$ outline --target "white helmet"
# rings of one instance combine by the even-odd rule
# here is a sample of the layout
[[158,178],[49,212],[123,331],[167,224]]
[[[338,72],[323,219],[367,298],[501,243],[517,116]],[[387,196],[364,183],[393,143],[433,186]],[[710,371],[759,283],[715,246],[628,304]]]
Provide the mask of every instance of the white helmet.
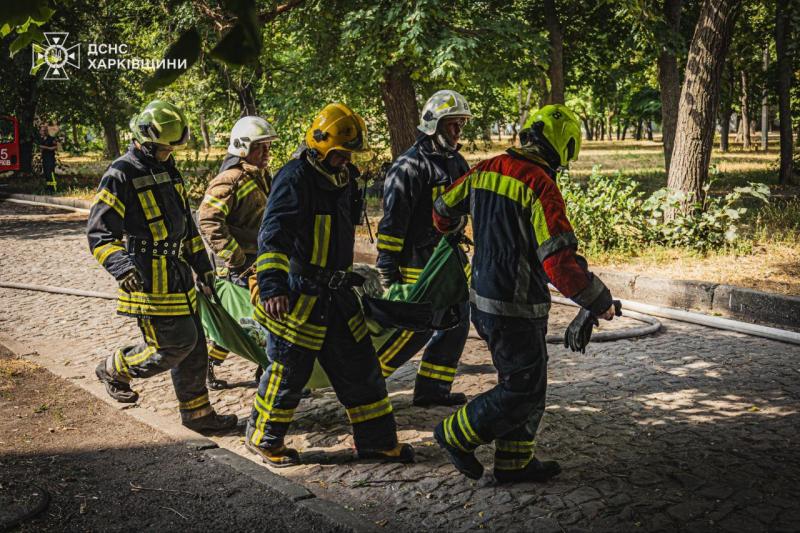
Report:
[[473,116],[470,111],[469,106],[465,98],[457,92],[452,90],[441,90],[432,95],[425,104],[422,110],[420,122],[418,129],[427,135],[435,135],[439,120],[446,117],[457,117],[472,118]]
[[249,153],[251,145],[256,142],[267,140],[271,141],[278,138],[276,131],[265,119],[255,116],[246,116],[238,120],[233,127],[227,152],[233,156],[246,157]]

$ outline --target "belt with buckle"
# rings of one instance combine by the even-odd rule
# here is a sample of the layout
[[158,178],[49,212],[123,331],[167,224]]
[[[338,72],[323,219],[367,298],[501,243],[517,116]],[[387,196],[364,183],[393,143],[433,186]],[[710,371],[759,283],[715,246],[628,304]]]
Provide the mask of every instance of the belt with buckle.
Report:
[[127,248],[128,252],[137,255],[173,256],[177,257],[182,254],[182,240],[166,240],[156,241],[131,237],[127,237]]
[[333,290],[338,290],[363,285],[366,281],[364,277],[356,273],[347,271],[327,269],[313,265],[299,265],[292,263],[292,272],[311,280],[323,287]]

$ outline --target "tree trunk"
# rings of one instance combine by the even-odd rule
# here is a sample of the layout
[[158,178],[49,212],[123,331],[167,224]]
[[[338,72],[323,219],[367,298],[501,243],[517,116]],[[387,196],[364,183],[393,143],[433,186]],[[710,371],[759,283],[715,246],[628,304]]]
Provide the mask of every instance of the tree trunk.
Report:
[[590,121],[586,118],[582,118],[586,135],[586,140],[590,141],[593,140],[593,132],[592,130]]
[[647,138],[650,142],[654,140],[653,135],[653,129],[652,120],[648,119],[646,123],[646,128]]
[[791,32],[790,23],[792,14],[790,4],[779,0],[777,4],[776,15],[775,38],[777,54],[777,89],[779,100],[780,160],[779,183],[785,185],[792,182],[793,166],[793,152],[792,123],[790,100],[790,95],[792,80],[792,60],[789,49]]
[[[668,188],[687,192],[687,203],[702,198],[703,188],[708,176],[708,168],[713,144],[714,128],[721,78],[740,0],[704,0],[689,50],[679,108],[675,142],[668,177]],[[675,212],[667,213],[667,218],[674,218]]]
[[741,134],[743,149],[748,150],[751,146],[751,132],[750,128],[751,124],[750,112],[748,102],[748,76],[746,70],[741,70],[741,121],[742,129]]
[[680,38],[680,20],[682,0],[664,0],[664,13],[667,29],[667,42],[661,44],[661,51],[658,58],[658,77],[661,98],[662,136],[666,172],[668,175],[673,150],[681,89],[680,84],[680,76],[674,42]]
[[639,141],[642,139],[643,125],[643,121],[640,117],[638,120],[636,129],[635,134],[635,140]]
[[550,82],[550,91],[548,101],[551,104],[561,104],[565,103],[565,88],[563,62],[563,34],[556,10],[554,0],[544,0],[544,11],[545,21],[549,36],[550,54],[550,61],[548,69],[548,75]]
[[729,150],[729,143],[730,125],[732,110],[729,102],[720,112],[720,151],[726,154]]
[[737,142],[741,142],[740,134],[741,132],[741,119],[740,114],[736,113],[733,113],[734,125],[733,127],[736,134],[736,140]]
[[530,102],[532,95],[532,85],[528,90],[526,98],[523,100],[522,96],[523,90],[522,84],[518,84],[518,103],[519,121],[518,123],[520,131],[524,126],[525,122],[526,122],[530,112]]
[[389,129],[392,157],[396,158],[412,146],[416,138],[416,125],[419,117],[417,108],[415,91],[410,74],[410,70],[401,64],[395,64],[387,69],[384,73],[384,79],[380,87]]
[[720,91],[721,97],[720,122],[720,150],[724,153],[729,152],[729,145],[730,125],[733,112],[732,107],[734,88],[734,70],[730,61],[727,61],[725,69],[725,79]]
[[210,150],[211,145],[210,136],[207,123],[205,120],[203,113],[199,113],[199,125],[202,137],[205,152],[208,153]]
[[107,117],[102,122],[105,142],[104,157],[108,159],[114,159],[120,156],[120,152],[119,141],[117,129],[115,122],[112,118]]
[[[769,118],[768,93],[768,84],[765,82],[762,94],[761,121],[761,150],[766,151],[768,148]],[[769,49],[766,45],[763,50],[763,71],[765,79],[767,78],[767,73],[769,65]]]
[[72,118],[71,128],[72,144],[76,150],[79,150],[81,145],[78,131],[78,127],[77,122]]

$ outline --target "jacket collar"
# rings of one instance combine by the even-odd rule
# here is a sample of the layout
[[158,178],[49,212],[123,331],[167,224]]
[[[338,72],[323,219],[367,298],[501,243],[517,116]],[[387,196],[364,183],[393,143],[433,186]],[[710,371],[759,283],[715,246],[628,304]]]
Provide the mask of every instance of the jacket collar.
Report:
[[456,153],[460,150],[462,146],[460,143],[456,145],[456,150],[453,151],[442,148],[435,141],[433,136],[422,134],[417,137],[415,144],[422,153],[427,156],[437,156],[445,158],[449,158],[454,157]]
[[175,168],[175,164],[174,157],[171,155],[167,161],[163,162],[159,162],[154,158],[145,154],[141,149],[137,148],[135,143],[132,140],[128,148],[128,153],[133,164],[140,169],[150,171],[167,171]]
[[546,160],[535,147],[523,148],[512,147],[507,149],[507,153],[512,156],[530,161],[540,166],[552,176],[555,176],[556,171]]

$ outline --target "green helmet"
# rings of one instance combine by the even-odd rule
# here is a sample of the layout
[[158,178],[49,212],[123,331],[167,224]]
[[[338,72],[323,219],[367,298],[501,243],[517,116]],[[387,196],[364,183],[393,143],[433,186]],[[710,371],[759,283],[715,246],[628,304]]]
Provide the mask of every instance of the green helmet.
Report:
[[581,130],[579,121],[573,112],[563,104],[551,104],[543,107],[531,115],[526,121],[520,135],[523,146],[531,144],[543,144],[545,148],[552,149],[559,158],[561,166],[567,166],[568,162],[577,159],[581,144]]
[[185,144],[189,138],[189,130],[187,121],[183,113],[176,105],[160,100],[152,100],[141,113],[132,118],[129,125],[135,139],[141,143],[151,143],[172,146]]

